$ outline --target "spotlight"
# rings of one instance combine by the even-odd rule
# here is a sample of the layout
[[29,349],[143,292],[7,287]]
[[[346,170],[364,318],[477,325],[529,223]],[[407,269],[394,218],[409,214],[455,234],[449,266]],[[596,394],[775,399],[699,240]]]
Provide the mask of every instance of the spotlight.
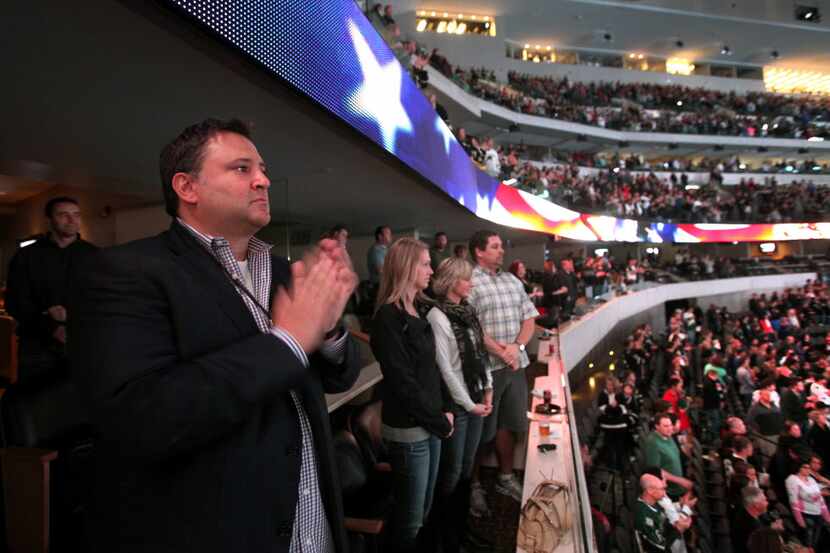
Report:
[[603,39],[608,42],[614,41],[613,40],[613,36],[611,33],[607,33],[607,32],[603,34]]
[[780,55],[779,51],[777,50],[773,50],[772,52],[771,50],[770,57],[773,59],[779,59]]
[[720,53],[722,54],[720,55],[724,55],[728,56],[732,54],[731,48],[728,45],[724,44],[721,49]]
[[821,15],[818,7],[810,6],[796,5],[794,9],[794,16],[796,20],[811,23],[819,23],[821,20]]
[[683,48],[684,46],[684,41],[680,40],[678,40],[675,42],[675,46],[678,48]]

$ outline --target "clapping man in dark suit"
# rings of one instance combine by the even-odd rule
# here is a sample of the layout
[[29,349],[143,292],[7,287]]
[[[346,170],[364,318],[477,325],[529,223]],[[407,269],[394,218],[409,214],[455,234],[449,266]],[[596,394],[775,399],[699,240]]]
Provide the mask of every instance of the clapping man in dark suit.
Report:
[[252,235],[270,222],[267,171],[243,122],[210,120],[189,127],[161,151],[160,166],[166,207],[173,220],[168,232],[98,253],[80,277],[69,324],[69,348],[75,374],[88,399],[98,434],[90,533],[94,551],[211,552],[245,551],[339,553],[346,550],[342,508],[324,394],[348,390],[360,372],[356,347],[337,323],[357,280],[345,252],[334,240],[323,240],[311,257],[290,267],[287,260],[272,255],[269,246]]

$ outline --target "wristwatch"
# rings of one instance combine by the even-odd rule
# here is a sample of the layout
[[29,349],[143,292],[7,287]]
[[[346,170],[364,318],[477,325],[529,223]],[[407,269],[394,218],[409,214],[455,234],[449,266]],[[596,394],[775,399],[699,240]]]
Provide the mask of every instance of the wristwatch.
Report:
[[526,351],[526,347],[524,344],[517,342],[514,343],[517,345],[520,352],[524,352]]

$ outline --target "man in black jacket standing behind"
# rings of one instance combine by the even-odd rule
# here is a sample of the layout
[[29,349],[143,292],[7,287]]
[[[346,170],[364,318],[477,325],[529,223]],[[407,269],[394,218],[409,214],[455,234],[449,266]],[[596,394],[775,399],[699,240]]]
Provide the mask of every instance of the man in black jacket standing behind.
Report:
[[19,249],[12,258],[9,266],[6,308],[16,321],[19,340],[18,380],[20,384],[42,383],[56,378],[66,365],[65,355],[67,306],[69,302],[70,282],[73,271],[83,266],[85,257],[97,249],[94,245],[80,238],[81,210],[76,199],[67,196],[53,197],[46,203],[44,211],[50,231],[33,243]]
[[270,222],[267,171],[244,122],[208,120],[187,128],[161,152],[160,167],[167,211],[174,219],[168,232],[102,252],[79,278],[77,300],[69,322],[71,360],[82,390],[87,396],[98,433],[91,533],[94,551],[211,552],[244,551],[339,553],[347,549],[324,394],[347,390],[360,372],[354,344],[337,322],[357,280],[345,253],[333,240],[322,240],[313,256],[293,265],[271,254],[269,246],[252,235]]

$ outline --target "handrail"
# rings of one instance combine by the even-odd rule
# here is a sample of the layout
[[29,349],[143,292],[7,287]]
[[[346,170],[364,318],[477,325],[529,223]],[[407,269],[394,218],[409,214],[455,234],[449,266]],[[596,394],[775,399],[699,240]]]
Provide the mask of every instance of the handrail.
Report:
[[562,369],[563,391],[567,412],[567,419],[570,430],[572,461],[574,465],[574,474],[576,478],[575,486],[578,491],[580,514],[579,519],[582,525],[582,551],[586,553],[595,550],[593,524],[590,500],[588,493],[587,480],[584,470],[577,426],[567,369],[564,365],[560,355],[560,337],[557,333],[549,338],[555,341],[555,350],[554,355],[558,356]]

